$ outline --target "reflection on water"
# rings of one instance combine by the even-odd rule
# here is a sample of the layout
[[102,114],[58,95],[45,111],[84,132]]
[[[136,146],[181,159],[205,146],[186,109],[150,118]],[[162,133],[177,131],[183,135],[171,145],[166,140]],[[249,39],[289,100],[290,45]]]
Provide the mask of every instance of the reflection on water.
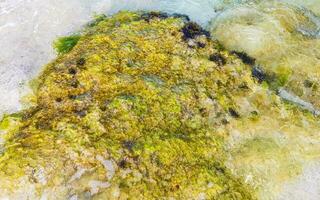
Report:
[[[167,12],[188,14],[192,19],[209,28],[217,39],[221,41],[228,49],[233,50],[244,51],[257,59],[257,63],[267,72],[273,73],[283,78],[284,82],[276,86],[282,87],[320,109],[320,86],[318,87],[320,80],[320,32],[320,5],[319,0],[287,0],[279,1],[239,0],[120,0],[54,0],[0,0],[0,61],[0,90],[4,95],[0,95],[0,113],[15,111],[20,108],[19,99],[28,91],[23,84],[38,73],[42,65],[46,63],[55,56],[50,44],[57,36],[69,34],[80,29],[90,18],[94,12],[110,14],[124,9],[135,10],[161,10]],[[288,182],[280,199],[290,199],[294,196],[302,197],[294,194],[303,194],[308,199],[320,199],[320,194],[318,190],[320,186],[319,163],[315,163],[304,172],[297,182]],[[298,133],[293,129],[288,128],[287,133],[293,135],[287,141],[289,150],[307,145],[310,140],[297,140]],[[235,167],[235,171],[240,171],[246,175],[250,174],[242,161],[250,158],[233,154],[230,164],[230,168]],[[278,134],[264,126],[260,132]],[[293,151],[298,159],[304,159],[304,153]],[[273,164],[283,164],[283,158],[275,158]],[[310,138],[314,142],[318,143],[319,139],[309,132]],[[252,142],[250,137],[243,139],[246,144]],[[256,173],[262,176],[269,175],[261,171]],[[247,130],[239,125],[238,132]],[[273,166],[269,164],[269,168],[262,168],[259,170],[269,170]],[[237,148],[243,144],[239,143],[230,148]],[[273,124],[278,119],[270,119]],[[301,189],[308,185],[309,190]],[[279,176],[275,172],[274,177]],[[285,4],[280,2],[285,2],[291,5]],[[278,136],[271,136],[277,139]],[[283,127],[278,127],[280,131]],[[292,157],[292,153],[287,153]]]

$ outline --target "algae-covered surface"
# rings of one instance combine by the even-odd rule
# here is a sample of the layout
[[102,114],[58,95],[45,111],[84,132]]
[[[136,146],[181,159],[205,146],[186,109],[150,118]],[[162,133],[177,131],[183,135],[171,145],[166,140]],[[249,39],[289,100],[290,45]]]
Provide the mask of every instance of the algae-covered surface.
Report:
[[229,199],[269,199],[278,191],[281,183],[301,173],[301,163],[319,156],[319,134],[320,126],[318,118],[311,113],[281,99],[269,83],[261,82],[249,62],[251,58],[243,53],[230,53],[217,42],[211,39],[210,33],[183,15],[170,15],[163,13],[121,12],[111,17],[99,16],[80,33],[57,40],[54,45],[59,54],[58,58],[47,65],[39,77],[32,82],[33,94],[28,97],[30,107],[18,113],[5,116],[0,125],[2,147],[0,151],[0,198],[25,199]]

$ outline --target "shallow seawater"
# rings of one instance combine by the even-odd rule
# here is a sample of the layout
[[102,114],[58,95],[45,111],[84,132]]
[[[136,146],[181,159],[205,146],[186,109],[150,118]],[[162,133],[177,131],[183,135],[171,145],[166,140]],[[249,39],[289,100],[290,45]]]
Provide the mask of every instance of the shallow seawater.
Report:
[[[0,76],[0,91],[4,94],[0,96],[0,114],[13,112],[22,109],[21,98],[29,92],[27,84],[29,80],[36,76],[44,65],[56,56],[51,44],[53,40],[59,36],[66,35],[79,31],[90,20],[94,13],[100,13],[113,14],[120,10],[158,10],[170,13],[179,13],[186,14],[212,32],[214,38],[220,41],[228,50],[243,51],[256,59],[255,65],[274,76],[281,77],[281,83],[269,84],[274,90],[280,90],[279,95],[286,100],[295,100],[295,103],[316,115],[320,108],[320,4],[319,0],[184,0],[67,0],[0,0]],[[320,141],[318,128],[308,124],[299,125],[284,120],[290,113],[283,113],[278,118],[270,111],[270,117],[252,125],[252,130],[248,130],[242,123],[235,123],[231,129],[226,148],[230,155],[228,166],[235,174],[244,178],[250,184],[257,188],[260,199],[302,199],[312,200],[320,199],[319,148]]]

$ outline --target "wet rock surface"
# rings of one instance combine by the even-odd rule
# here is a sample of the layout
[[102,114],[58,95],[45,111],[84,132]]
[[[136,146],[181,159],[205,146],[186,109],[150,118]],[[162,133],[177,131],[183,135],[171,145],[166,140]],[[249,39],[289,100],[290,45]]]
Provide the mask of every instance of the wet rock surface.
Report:
[[[3,195],[18,199],[20,192],[27,191],[25,197],[30,198],[45,196],[50,199],[84,198],[101,199],[153,199],[173,197],[179,199],[193,199],[203,196],[210,198],[255,199],[252,189],[239,178],[235,177],[224,165],[225,157],[222,146],[224,137],[216,131],[214,123],[220,126],[220,117],[227,116],[229,105],[233,100],[226,96],[226,91],[233,91],[245,76],[253,82],[246,72],[246,66],[235,58],[231,58],[235,63],[222,69],[218,65],[226,63],[227,58],[220,58],[217,63],[208,60],[209,56],[215,53],[228,57],[228,52],[219,52],[213,47],[215,43],[207,38],[207,32],[194,22],[187,22],[184,16],[170,16],[163,13],[141,13],[121,12],[111,17],[100,16],[98,22],[90,25],[80,35],[60,38],[55,42],[59,57],[47,65],[39,78],[35,80],[34,106],[16,115],[7,116],[1,124],[2,130],[6,132],[4,150],[0,158],[0,190]],[[182,38],[186,35],[203,44],[190,48],[187,41]],[[220,113],[219,117],[208,118],[218,110]],[[216,83],[216,79],[221,79],[221,88]],[[232,78],[237,73],[238,79]],[[237,118],[235,110],[232,115]]]
[[[160,13],[121,12],[111,17],[102,16],[80,33],[76,42],[65,37],[59,41],[59,57],[47,65],[42,73],[34,82],[34,96],[30,98],[33,107],[16,114],[5,116],[0,124],[1,136],[4,144],[0,156],[0,197],[11,197],[15,199],[33,199],[41,197],[51,199],[157,199],[161,198],[190,199],[257,199],[272,198],[283,182],[300,174],[302,163],[311,157],[320,155],[317,133],[320,129],[319,121],[316,116],[289,101],[283,101],[273,88],[268,87],[264,71],[252,67],[254,60],[244,53],[230,53],[215,41],[211,40],[207,31],[197,24],[182,17]],[[307,88],[315,87],[307,82]]]
[[[232,51],[241,59],[246,63],[250,65],[258,64],[269,78],[266,80],[272,88],[277,89],[283,87],[303,100],[312,104],[315,108],[319,109],[319,99],[320,91],[317,85],[320,81],[319,71],[320,61],[320,53],[319,49],[320,45],[320,40],[317,36],[318,30],[320,26],[319,12],[313,12],[301,6],[291,5],[289,1],[280,2],[276,1],[258,1],[250,5],[242,4],[244,5],[222,12],[211,24],[212,34],[228,49]],[[304,87],[306,79],[316,84],[312,88]]]

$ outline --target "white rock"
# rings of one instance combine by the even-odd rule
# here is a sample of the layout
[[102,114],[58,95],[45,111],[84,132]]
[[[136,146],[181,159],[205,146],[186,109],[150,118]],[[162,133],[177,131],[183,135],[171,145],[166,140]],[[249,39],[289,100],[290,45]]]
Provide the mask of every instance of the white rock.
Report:
[[107,188],[111,186],[111,184],[107,182],[103,182],[94,180],[89,182],[89,187],[91,188],[90,191],[91,195],[94,195],[98,193],[100,188]]
[[114,162],[111,160],[106,160],[101,156],[99,155],[95,158],[99,161],[100,161],[106,170],[106,176],[108,180],[111,180],[113,177],[115,173],[115,171]]

